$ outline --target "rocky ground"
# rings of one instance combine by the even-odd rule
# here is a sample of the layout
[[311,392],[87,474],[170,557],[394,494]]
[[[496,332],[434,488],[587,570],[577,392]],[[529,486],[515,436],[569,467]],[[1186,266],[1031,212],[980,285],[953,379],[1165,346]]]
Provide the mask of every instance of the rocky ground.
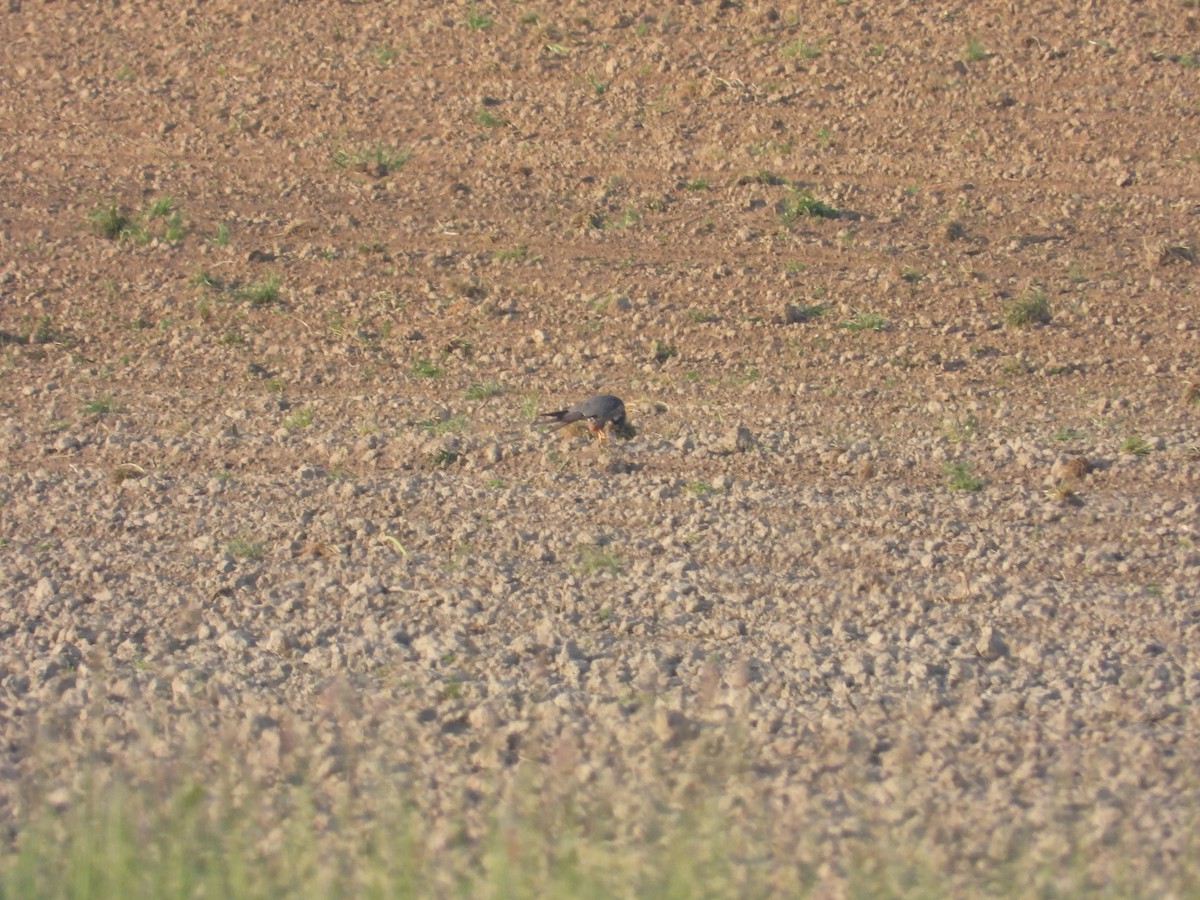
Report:
[[[267,794],[299,782],[370,812],[368,784],[399,783],[427,818],[434,850],[498,798],[549,784],[635,842],[647,814],[714,787],[723,817],[759,829],[761,860],[833,896],[881,846],[916,853],[956,884],[1041,867],[1086,888],[1118,876],[1154,897],[1197,890],[1200,657],[1200,304],[1195,283],[1200,201],[1200,34],[1193,0],[1011,11],[1008,3],[679,3],[660,11],[573,3],[257,4],[13,4],[0,22],[0,247],[0,719],[4,749],[0,812],[14,840],[39,804],[69,808],[85,780],[240,759]],[[637,435],[604,448],[572,429],[544,434],[534,416],[602,390],[623,396]]]

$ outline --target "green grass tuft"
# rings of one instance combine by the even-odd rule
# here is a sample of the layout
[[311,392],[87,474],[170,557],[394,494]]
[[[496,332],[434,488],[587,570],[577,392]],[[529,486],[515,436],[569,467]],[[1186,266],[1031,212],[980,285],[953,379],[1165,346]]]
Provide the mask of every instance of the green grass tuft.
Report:
[[250,283],[235,290],[234,295],[237,299],[248,301],[252,307],[262,307],[275,303],[279,297],[280,279],[275,276],[271,276],[262,281]]
[[464,391],[463,395],[464,399],[471,401],[476,401],[488,399],[505,394],[505,388],[500,382],[492,380],[485,382],[474,382]]
[[814,197],[812,193],[806,190],[794,189],[791,193],[780,201],[777,207],[777,213],[781,222],[786,225],[790,225],[803,218],[837,218],[840,214],[837,209],[823,201]]
[[620,555],[604,546],[580,545],[576,549],[577,564],[579,571],[585,574],[594,574],[600,572],[607,572],[615,575],[620,573],[625,566]]
[[225,546],[225,552],[228,556],[238,559],[259,560],[263,558],[265,550],[265,543],[261,541],[254,541],[242,535],[238,535],[228,541]]
[[443,369],[427,358],[423,357],[418,357],[411,365],[409,371],[413,377],[424,378],[437,378],[441,377],[443,373]]
[[850,318],[838,323],[839,327],[844,328],[854,333],[866,331],[881,331],[887,327],[887,319],[877,312],[857,312]]
[[1009,305],[1005,312],[1005,323],[1013,327],[1026,327],[1039,324],[1047,324],[1052,320],[1048,301],[1044,292],[1038,289],[1032,289]]
[[114,240],[123,239],[128,236],[134,224],[132,219],[127,209],[119,206],[114,201],[106,205],[100,205],[93,208],[87,213],[87,223],[93,232],[103,237]]
[[332,161],[338,169],[361,169],[371,175],[378,177],[382,177],[403,167],[412,157],[411,149],[378,143],[373,145],[361,147],[353,150],[339,149],[332,154]]
[[313,421],[313,412],[312,407],[306,405],[295,410],[286,417],[283,421],[283,427],[289,430],[297,430],[309,427]]
[[978,491],[985,485],[983,480],[971,474],[969,463],[961,461],[948,462],[942,467],[946,485],[950,490],[959,491]]
[[1148,455],[1151,451],[1150,445],[1144,438],[1139,435],[1133,434],[1124,439],[1120,446],[1120,452],[1127,455],[1139,456]]

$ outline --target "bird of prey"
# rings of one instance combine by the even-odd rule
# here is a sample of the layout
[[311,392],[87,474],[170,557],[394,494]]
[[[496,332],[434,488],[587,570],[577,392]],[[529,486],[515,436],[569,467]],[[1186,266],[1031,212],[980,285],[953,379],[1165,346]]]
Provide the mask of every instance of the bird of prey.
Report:
[[585,422],[591,434],[601,442],[606,441],[608,426],[612,425],[620,433],[627,428],[624,404],[620,398],[612,395],[603,394],[593,396],[563,410],[540,413],[540,416],[556,420],[551,428],[556,429],[575,422]]

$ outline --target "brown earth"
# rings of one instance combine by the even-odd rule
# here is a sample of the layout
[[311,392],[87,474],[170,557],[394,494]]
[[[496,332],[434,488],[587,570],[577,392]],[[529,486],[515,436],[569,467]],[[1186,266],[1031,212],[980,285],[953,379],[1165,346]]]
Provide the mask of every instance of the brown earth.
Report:
[[[862,833],[921,847],[955,880],[1020,858],[1083,859],[1087,885],[1123,865],[1148,893],[1195,890],[1198,809],[1200,313],[1195,261],[1200,210],[1200,33],[1194,1],[1058,5],[741,2],[640,8],[573,3],[451,4],[133,4],[13,3],[1,19],[0,497],[6,820],[16,835],[39,797],[71,803],[83,747],[114,772],[188,756],[200,734],[223,734],[270,791],[299,772],[321,789],[353,791],[347,771],[409,772],[416,801],[438,821],[527,779],[563,779],[627,824],[644,797],[689,788],[649,782],[736,745],[742,763],[723,791],[777,826],[770,859],[836,894]],[[623,396],[638,434],[609,448],[531,428],[535,414],[601,391]]]

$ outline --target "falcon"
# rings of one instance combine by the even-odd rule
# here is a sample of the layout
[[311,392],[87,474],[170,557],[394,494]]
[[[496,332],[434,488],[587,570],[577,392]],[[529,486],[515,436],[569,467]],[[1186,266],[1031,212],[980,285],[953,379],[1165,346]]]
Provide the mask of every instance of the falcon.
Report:
[[556,429],[575,422],[585,422],[590,433],[602,443],[607,439],[608,426],[612,425],[619,433],[627,428],[625,408],[622,400],[614,395],[603,394],[593,396],[563,410],[540,413],[539,416],[555,420],[551,428]]

